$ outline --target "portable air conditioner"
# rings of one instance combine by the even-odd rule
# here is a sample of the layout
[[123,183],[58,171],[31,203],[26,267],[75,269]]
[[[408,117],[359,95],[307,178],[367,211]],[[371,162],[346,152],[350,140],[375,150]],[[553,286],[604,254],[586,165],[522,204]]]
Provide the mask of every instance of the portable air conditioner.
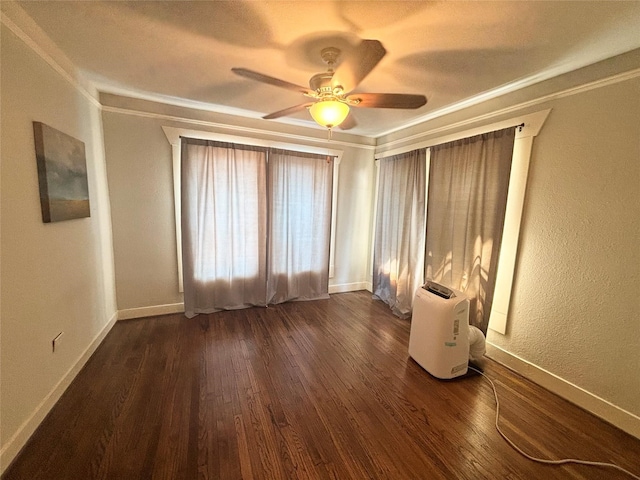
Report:
[[451,379],[467,373],[469,358],[469,299],[462,293],[434,282],[427,282],[415,294],[409,341],[409,355],[428,372],[435,377],[442,379]]

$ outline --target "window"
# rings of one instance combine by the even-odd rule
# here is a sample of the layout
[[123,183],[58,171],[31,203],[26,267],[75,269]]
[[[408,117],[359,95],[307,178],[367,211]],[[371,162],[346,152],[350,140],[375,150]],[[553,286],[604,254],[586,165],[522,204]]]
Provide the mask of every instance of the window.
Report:
[[[524,124],[523,128],[517,128],[513,154],[510,180],[508,189],[504,228],[498,265],[494,297],[489,322],[489,328],[502,334],[506,333],[506,327],[515,269],[515,265],[526,186],[530,160],[534,137],[538,134],[551,110],[543,110],[476,128],[446,135],[436,136],[428,140],[408,145],[395,149],[382,150],[375,155],[377,159],[421,148],[427,148],[431,146],[517,125]],[[421,136],[431,135],[461,127],[461,125],[454,125],[432,132],[424,132]],[[467,123],[476,123],[477,119],[471,119]],[[409,139],[405,138],[399,141],[405,144]],[[374,240],[372,236],[372,246]]]
[[[264,171],[270,180],[286,190],[285,195],[294,195],[296,190],[304,192],[313,192],[303,172],[305,161],[304,157],[310,154],[321,155],[323,159],[329,156],[334,157],[333,166],[329,173],[329,183],[332,187],[329,203],[330,215],[327,226],[315,225],[311,228],[308,224],[306,230],[297,232],[297,236],[307,242],[309,248],[303,248],[297,253],[299,261],[311,263],[319,257],[313,255],[315,246],[309,243],[317,236],[314,228],[330,228],[329,265],[329,277],[333,270],[333,251],[335,224],[335,209],[330,207],[336,197],[338,170],[342,151],[323,148],[310,147],[238,137],[167,127],[162,127],[173,148],[174,184],[174,195],[176,207],[176,237],[180,290],[183,291],[182,257],[181,210],[180,183],[181,179],[180,162],[181,153],[180,144],[180,136],[197,137],[201,139],[214,139],[218,141],[233,141],[252,146],[247,148],[259,151],[270,152],[271,158],[269,169]],[[286,207],[288,216],[292,217],[308,218],[308,203],[293,200],[283,203],[271,196],[269,209],[276,213]],[[256,182],[261,182],[259,168],[250,162],[242,168],[247,181],[237,188],[242,189]],[[254,228],[237,238],[243,238],[245,243],[237,248],[252,248],[247,242],[253,245],[265,238],[265,232],[254,235],[259,229]],[[287,267],[287,258],[277,251],[272,251],[268,257],[275,261],[271,266],[277,273]],[[216,277],[207,266],[205,260],[201,270],[196,274],[200,280],[209,281]],[[251,190],[240,194],[244,201],[255,203],[257,198]],[[248,204],[246,211],[262,211],[256,203],[253,208]],[[253,219],[254,225],[258,225],[263,214],[259,214]],[[250,271],[246,270],[247,275],[252,275],[261,267],[257,266]],[[225,211],[224,200],[219,201],[219,208]],[[286,249],[288,256],[296,249]],[[272,243],[271,249],[282,248]],[[296,155],[292,155],[288,149],[296,150]],[[293,176],[297,179],[292,182],[286,181]],[[291,230],[291,225],[282,227]],[[224,259],[232,264],[233,259]],[[276,218],[283,218],[280,212]],[[282,286],[282,277],[278,289]],[[305,222],[298,222],[299,226]],[[272,192],[273,188],[267,189]]]

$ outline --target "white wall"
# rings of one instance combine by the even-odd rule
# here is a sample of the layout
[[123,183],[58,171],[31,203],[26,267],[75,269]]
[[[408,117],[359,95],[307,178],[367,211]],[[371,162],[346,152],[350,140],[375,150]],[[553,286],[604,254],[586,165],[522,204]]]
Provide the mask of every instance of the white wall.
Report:
[[118,307],[125,317],[180,310],[183,295],[178,292],[177,261],[175,238],[172,172],[172,149],[161,127],[168,126],[235,135],[240,143],[246,137],[340,150],[344,152],[339,168],[334,278],[330,278],[330,292],[363,289],[370,283],[369,250],[374,172],[373,149],[357,137],[336,133],[332,142],[328,143],[324,131],[277,125],[269,132],[255,128],[251,121],[234,117],[128,99],[111,95],[102,95],[104,105],[103,117],[107,166],[111,197]]
[[112,211],[117,299],[119,310],[178,303],[184,301],[178,290],[177,263],[175,240],[171,148],[158,122],[153,120],[134,116],[104,113],[105,145]]
[[521,234],[520,250],[507,335],[490,332],[489,341],[504,350],[640,418],[640,310],[640,221],[640,77],[553,101],[552,111],[540,134],[535,140]]
[[[1,275],[0,458],[0,472],[4,470],[38,425],[114,322],[116,313],[109,204],[99,106],[79,91],[69,78],[65,79],[3,24],[1,32],[1,155],[2,159],[1,196]],[[32,121],[40,121],[85,142],[91,211],[90,218],[43,224],[41,215]],[[52,354],[52,338],[64,331],[58,350]]]

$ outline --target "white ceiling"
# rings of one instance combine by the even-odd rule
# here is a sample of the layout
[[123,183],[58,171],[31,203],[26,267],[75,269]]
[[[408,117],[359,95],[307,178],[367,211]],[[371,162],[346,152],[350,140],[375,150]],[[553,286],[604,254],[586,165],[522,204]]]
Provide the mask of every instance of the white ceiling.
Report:
[[[361,39],[378,39],[385,47],[388,53],[355,91],[383,93],[418,93],[426,95],[429,103],[417,110],[353,109],[358,126],[349,132],[373,137],[449,110],[459,104],[525,86],[640,47],[640,1],[505,1],[501,2],[355,1],[231,1],[22,1],[17,3],[101,91],[179,104],[196,105],[214,111],[257,117],[306,101],[295,92],[241,78],[231,73],[231,67],[243,67],[305,86],[313,74],[326,70],[318,52],[326,45],[348,50]],[[314,126],[305,110],[295,116],[276,120]]]

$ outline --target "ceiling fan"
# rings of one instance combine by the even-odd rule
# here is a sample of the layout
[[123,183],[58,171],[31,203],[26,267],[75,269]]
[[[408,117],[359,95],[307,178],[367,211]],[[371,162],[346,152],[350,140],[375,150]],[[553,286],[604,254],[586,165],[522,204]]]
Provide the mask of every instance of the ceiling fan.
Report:
[[338,48],[330,47],[322,49],[321,57],[328,67],[327,71],[313,75],[309,82],[310,89],[244,68],[232,68],[233,72],[240,76],[297,92],[309,97],[309,101],[263,116],[264,119],[273,119],[292,114],[307,108],[315,121],[320,125],[329,129],[338,126],[343,129],[353,128],[355,121],[350,114],[350,107],[373,108],[417,109],[427,103],[425,95],[389,93],[351,93],[358,85],[375,67],[387,52],[378,40],[363,40],[343,61],[339,62],[341,52]]

